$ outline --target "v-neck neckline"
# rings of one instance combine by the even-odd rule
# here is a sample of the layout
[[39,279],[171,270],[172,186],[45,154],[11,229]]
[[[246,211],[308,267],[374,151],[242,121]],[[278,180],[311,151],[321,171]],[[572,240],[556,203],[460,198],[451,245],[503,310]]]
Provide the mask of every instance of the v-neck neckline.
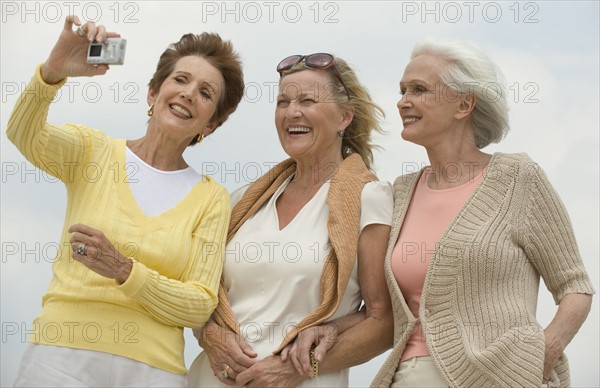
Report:
[[113,173],[113,177],[118,193],[120,201],[129,210],[128,213],[135,221],[141,224],[151,225],[155,223],[159,224],[163,224],[165,220],[176,218],[184,209],[198,205],[193,202],[196,197],[195,192],[201,188],[201,184],[205,177],[196,183],[185,197],[174,206],[160,214],[149,216],[144,212],[136,200],[130,185],[130,179],[128,175],[128,168],[126,160],[126,140],[116,140],[114,145],[116,164],[116,168]]
[[330,181],[329,180],[325,182],[321,186],[316,192],[303,206],[289,222],[282,228],[280,222],[279,215],[277,209],[277,200],[291,181],[294,175],[292,175],[286,179],[286,180],[275,193],[271,199],[272,203],[272,211],[274,215],[275,223],[277,226],[278,232],[283,232],[287,229],[293,224],[297,222],[296,220],[300,218],[305,211],[317,197],[321,195],[322,190],[330,185]]

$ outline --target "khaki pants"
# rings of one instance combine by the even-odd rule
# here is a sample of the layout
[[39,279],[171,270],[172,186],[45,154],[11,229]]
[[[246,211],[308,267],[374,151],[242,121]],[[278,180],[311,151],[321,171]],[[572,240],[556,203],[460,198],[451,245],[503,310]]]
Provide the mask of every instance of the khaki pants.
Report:
[[391,387],[398,388],[402,387],[405,388],[421,387],[434,388],[447,388],[448,385],[438,371],[431,356],[424,356],[422,357],[414,357],[405,361],[400,363],[397,369],[392,382]]
[[[390,387],[395,388],[447,388],[448,384],[444,380],[438,371],[431,356],[424,356],[422,357],[415,357],[400,363],[395,373],[392,383]],[[547,388],[547,384],[542,384],[540,388]]]

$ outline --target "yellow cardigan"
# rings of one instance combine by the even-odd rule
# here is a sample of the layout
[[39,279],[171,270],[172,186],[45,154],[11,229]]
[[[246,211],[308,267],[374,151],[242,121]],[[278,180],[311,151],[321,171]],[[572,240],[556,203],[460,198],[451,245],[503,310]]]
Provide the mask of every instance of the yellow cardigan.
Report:
[[[61,238],[61,247],[53,264],[53,276],[47,292],[43,298],[41,314],[34,321],[29,342],[105,352],[131,358],[176,374],[185,374],[183,327],[198,327],[203,325],[217,305],[217,293],[223,264],[224,246],[230,215],[229,195],[223,187],[209,178],[202,179],[183,200],[173,208],[157,216],[147,217],[138,206],[131,191],[125,161],[125,140],[113,139],[96,130],[80,125],[56,126],[46,123],[50,103],[64,81],[57,85],[48,85],[41,79],[39,66],[36,73],[18,101],[8,123],[7,135],[25,157],[39,168],[63,181],[67,190],[67,208]],[[75,223],[83,223],[102,231],[122,255],[133,259],[134,265],[128,280],[121,285],[92,271],[72,258],[67,229]]]

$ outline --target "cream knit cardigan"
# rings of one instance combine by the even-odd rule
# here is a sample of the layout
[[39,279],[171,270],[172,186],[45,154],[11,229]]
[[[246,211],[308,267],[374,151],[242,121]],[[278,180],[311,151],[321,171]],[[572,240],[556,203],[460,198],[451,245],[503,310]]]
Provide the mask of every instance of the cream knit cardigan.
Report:
[[[536,320],[536,308],[540,275],[557,303],[568,293],[595,293],[579,255],[570,221],[562,203],[541,169],[526,154],[494,154],[481,183],[439,240],[427,270],[419,312],[420,320],[430,353],[443,377],[451,387],[537,387],[541,386],[545,346],[543,329]],[[394,218],[385,263],[385,270],[392,301],[395,322],[394,335],[394,348],[372,383],[372,387],[389,387],[407,341],[419,320],[412,315],[393,275],[390,260],[414,189],[423,171],[397,178],[394,185]],[[569,372],[566,358],[563,353],[553,373],[548,386],[569,387]]]

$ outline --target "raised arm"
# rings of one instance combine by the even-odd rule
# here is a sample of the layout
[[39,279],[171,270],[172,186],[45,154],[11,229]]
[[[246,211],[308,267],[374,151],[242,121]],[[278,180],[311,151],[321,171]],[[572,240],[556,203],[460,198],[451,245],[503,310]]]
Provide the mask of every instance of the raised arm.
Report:
[[72,125],[61,127],[51,125],[46,122],[50,104],[67,77],[103,75],[108,69],[107,65],[91,66],[86,61],[89,42],[95,39],[102,41],[108,37],[115,37],[120,35],[107,32],[103,26],[97,26],[93,23],[86,23],[82,28],[86,29],[88,35],[83,37],[73,30],[73,26],[82,24],[76,16],[68,16],[58,39],[47,60],[36,70],[36,74],[18,99],[7,125],[7,136],[17,147],[22,154],[37,167],[64,181],[66,177],[60,172],[67,168],[76,167],[83,157],[84,144],[93,141],[94,132],[82,126]]

